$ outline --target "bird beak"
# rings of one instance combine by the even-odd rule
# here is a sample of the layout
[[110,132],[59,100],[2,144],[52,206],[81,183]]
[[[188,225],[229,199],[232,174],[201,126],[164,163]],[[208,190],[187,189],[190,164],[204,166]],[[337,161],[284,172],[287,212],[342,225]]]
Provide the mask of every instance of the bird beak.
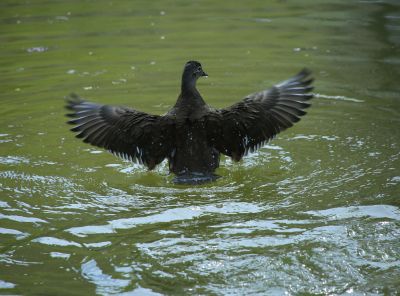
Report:
[[203,71],[201,76],[206,77],[208,77],[208,74]]

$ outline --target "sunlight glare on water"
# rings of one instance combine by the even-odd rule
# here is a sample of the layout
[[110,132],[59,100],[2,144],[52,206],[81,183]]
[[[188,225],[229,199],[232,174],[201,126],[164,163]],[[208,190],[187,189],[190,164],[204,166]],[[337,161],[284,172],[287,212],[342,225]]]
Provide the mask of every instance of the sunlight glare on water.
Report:
[[[398,1],[248,1],[244,2],[184,1],[124,1],[46,2],[38,0],[25,2],[5,1],[0,2],[1,127],[0,134],[0,295],[254,295],[396,295],[400,288],[400,131],[399,65],[400,27],[400,6]],[[185,61],[200,60],[209,78],[198,81],[198,87],[206,102],[217,108],[230,105],[252,92],[266,88],[293,75],[304,67],[310,68],[316,80],[312,107],[300,122],[238,164],[223,156],[216,182],[193,187],[173,184],[166,161],[150,173],[140,165],[122,161],[98,148],[89,146],[74,138],[65,122],[63,98],[73,91],[94,102],[130,106],[149,113],[164,114],[174,104],[179,91],[181,72]]]

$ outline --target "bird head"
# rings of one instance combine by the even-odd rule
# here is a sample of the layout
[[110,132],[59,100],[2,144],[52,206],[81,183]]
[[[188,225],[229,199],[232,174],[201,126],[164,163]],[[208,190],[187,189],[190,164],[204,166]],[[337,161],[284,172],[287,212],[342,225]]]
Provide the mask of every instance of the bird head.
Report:
[[193,78],[196,80],[200,77],[205,76],[203,77],[208,77],[208,75],[204,72],[200,63],[196,61],[188,61],[185,65],[184,72],[184,76]]

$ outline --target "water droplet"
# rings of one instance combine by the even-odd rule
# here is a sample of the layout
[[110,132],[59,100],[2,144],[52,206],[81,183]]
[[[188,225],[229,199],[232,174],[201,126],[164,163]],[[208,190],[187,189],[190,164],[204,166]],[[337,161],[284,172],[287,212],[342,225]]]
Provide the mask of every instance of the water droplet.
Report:
[[44,52],[48,50],[48,48],[43,46],[40,46],[36,47],[32,47],[27,49],[27,52],[31,53],[36,52]]
[[272,20],[267,18],[255,18],[254,21],[263,23],[268,22],[272,22]]
[[92,154],[100,154],[104,152],[100,150],[99,150],[94,150],[89,152]]
[[117,85],[117,84],[126,83],[127,80],[124,78],[120,78],[122,79],[118,79],[117,81],[112,81],[112,84]]
[[58,20],[63,21],[67,21],[70,19],[68,17],[64,16],[56,16],[55,19]]

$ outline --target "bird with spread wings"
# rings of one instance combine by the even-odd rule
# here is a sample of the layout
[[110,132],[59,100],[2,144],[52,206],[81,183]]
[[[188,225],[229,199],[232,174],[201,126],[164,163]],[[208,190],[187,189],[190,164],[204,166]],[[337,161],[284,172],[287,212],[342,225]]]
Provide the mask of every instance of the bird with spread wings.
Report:
[[124,159],[141,163],[151,170],[165,159],[168,159],[170,171],[177,175],[176,183],[201,183],[216,179],[214,172],[219,165],[219,155],[224,154],[237,162],[249,152],[253,152],[281,132],[290,127],[307,113],[303,110],[310,106],[309,100],[314,96],[310,92],[313,88],[309,70],[305,69],[293,77],[278,84],[269,89],[251,94],[229,108],[215,109],[206,104],[196,87],[197,78],[207,76],[199,62],[189,61],[185,66],[182,77],[181,92],[174,107],[164,115],[153,115],[126,107],[103,105],[88,102],[73,94],[67,98],[67,108],[73,112],[66,115],[73,118],[67,122],[75,126],[70,130],[79,133],[75,136],[92,145],[103,148]]

